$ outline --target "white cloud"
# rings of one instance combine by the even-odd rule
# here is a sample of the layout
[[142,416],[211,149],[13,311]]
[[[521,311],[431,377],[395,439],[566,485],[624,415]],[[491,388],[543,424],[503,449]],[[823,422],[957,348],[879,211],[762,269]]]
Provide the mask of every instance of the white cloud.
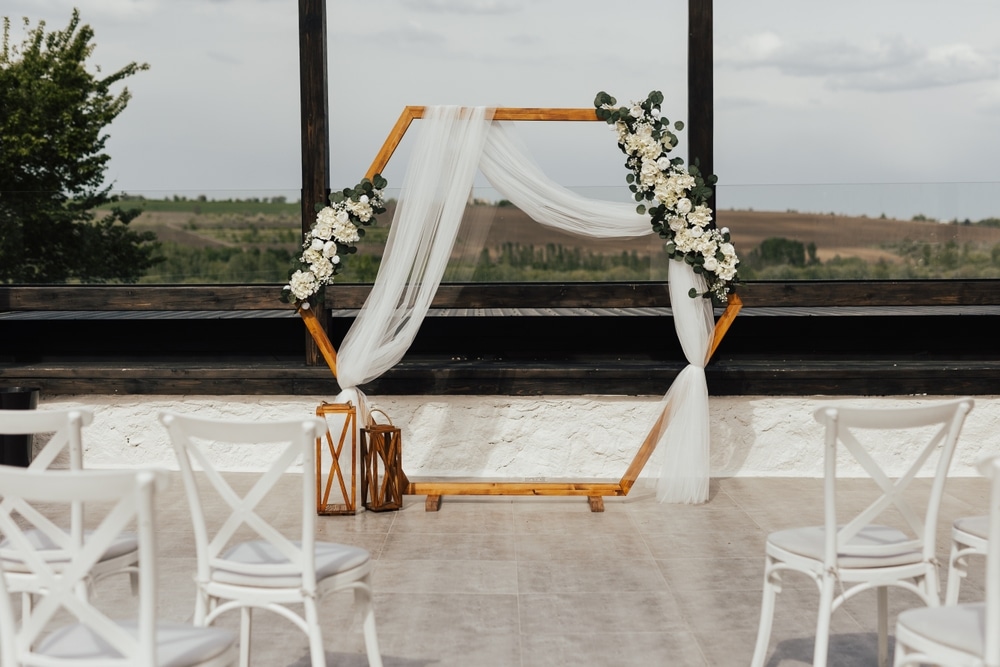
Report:
[[829,89],[840,90],[850,89],[874,92],[883,92],[945,86],[995,78],[1000,70],[996,59],[968,44],[958,44],[925,48],[899,36],[883,37],[861,43],[844,40],[787,42],[771,31],[749,36],[720,51],[717,64],[741,69],[771,67],[788,76],[819,77]]
[[522,11],[523,3],[512,0],[401,0],[403,5],[413,10],[440,13],[487,15],[509,14]]
[[922,54],[919,59],[899,66],[864,72],[851,76],[838,76],[830,79],[829,84],[833,89],[855,89],[867,91],[895,91],[948,86],[996,78],[999,71],[997,61],[967,45],[958,44],[933,48]]

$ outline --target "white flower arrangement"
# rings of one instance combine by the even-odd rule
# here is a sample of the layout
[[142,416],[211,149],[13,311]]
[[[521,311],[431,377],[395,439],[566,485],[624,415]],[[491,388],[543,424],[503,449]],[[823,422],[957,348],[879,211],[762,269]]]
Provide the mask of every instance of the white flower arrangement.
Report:
[[[670,258],[688,262],[696,273],[704,274],[708,285],[708,291],[700,295],[692,288],[690,297],[714,297],[724,302],[737,281],[738,258],[727,228],[717,229],[712,226],[712,209],[705,204],[711,196],[716,177],[703,178],[696,163],[685,169],[681,157],[670,158],[668,154],[677,144],[677,137],[671,131],[669,120],[661,115],[662,92],[652,91],[645,101],[617,107],[616,99],[604,92],[599,92],[594,101],[598,117],[616,128],[619,146],[627,157],[625,165],[630,171],[626,179],[637,203],[638,214],[650,214],[653,231],[666,240],[665,248]],[[678,131],[683,130],[683,122],[677,121],[673,127]]]
[[316,219],[304,241],[298,266],[290,271],[289,281],[282,290],[281,300],[286,303],[295,303],[305,310],[309,308],[322,288],[333,282],[334,278],[343,268],[343,256],[357,252],[355,244],[364,236],[364,227],[375,223],[375,216],[384,212],[383,191],[388,182],[377,173],[371,180],[366,178],[355,187],[332,193],[329,198],[330,204],[318,210]]

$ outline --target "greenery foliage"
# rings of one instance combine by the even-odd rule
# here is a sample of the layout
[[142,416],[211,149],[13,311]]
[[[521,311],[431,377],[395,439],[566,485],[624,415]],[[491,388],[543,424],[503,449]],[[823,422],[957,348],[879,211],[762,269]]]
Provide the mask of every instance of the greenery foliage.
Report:
[[[0,47],[0,282],[134,282],[155,264],[155,234],[133,232],[128,225],[141,211],[118,206],[109,185],[102,185],[109,157],[104,151],[108,135],[103,131],[125,108],[131,96],[126,88],[115,94],[112,87],[149,66],[132,62],[106,77],[88,70],[86,64],[94,49],[92,28],[80,22],[79,12],[75,10],[66,29],[47,32],[43,20],[32,28],[24,18],[25,37],[19,45],[11,40],[11,19],[3,18],[3,38]],[[100,219],[93,212],[103,206]]]

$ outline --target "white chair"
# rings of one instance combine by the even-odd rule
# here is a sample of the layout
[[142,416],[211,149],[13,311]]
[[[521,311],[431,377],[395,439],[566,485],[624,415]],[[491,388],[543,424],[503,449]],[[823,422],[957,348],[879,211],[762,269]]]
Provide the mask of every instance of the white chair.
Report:
[[[168,477],[161,471],[36,471],[0,466],[0,529],[6,541],[2,562],[22,562],[35,576],[42,594],[29,617],[16,617],[4,577],[0,577],[0,656],[4,667],[27,665],[73,665],[111,667],[219,667],[236,663],[236,633],[220,628],[205,628],[156,621],[157,582],[153,506],[155,491],[164,487]],[[138,617],[117,621],[77,592],[80,585],[85,584],[93,568],[115,542],[124,528],[132,522],[136,523],[140,557]],[[80,502],[91,504],[90,515],[100,519],[96,528],[83,534],[81,543],[70,539],[65,531],[46,517],[51,508]],[[40,547],[35,534],[43,533],[49,541]]]
[[988,516],[988,546],[986,552],[986,602],[970,603],[904,611],[898,615],[895,633],[896,640],[894,665],[898,667],[926,664],[961,667],[1000,667],[1000,457],[996,456],[982,460],[978,466],[981,473],[991,480],[990,512]]
[[[372,563],[369,552],[359,547],[315,541],[315,441],[327,432],[325,421],[314,417],[285,421],[222,421],[172,413],[161,413],[160,419],[170,434],[185,484],[192,515],[197,556],[197,597],[194,623],[207,626],[224,613],[238,608],[241,613],[241,665],[248,666],[250,657],[251,611],[258,607],[282,615],[307,634],[312,667],[326,666],[322,632],[317,603],[323,594],[340,590],[353,590],[356,603],[361,607],[364,637],[369,665],[381,667],[370,582]],[[245,495],[238,494],[212,464],[211,444],[217,442],[264,446],[276,454],[272,464]],[[301,513],[302,535],[296,540],[289,539],[258,513],[258,506],[288,469],[299,460],[303,464],[296,499]],[[228,516],[210,532],[194,471],[200,468],[216,493],[227,503]],[[260,539],[242,540],[236,532],[246,527]],[[304,605],[301,615],[287,605]]]
[[948,577],[945,601],[945,605],[954,605],[958,603],[960,592],[961,582],[968,574],[968,557],[973,555],[986,557],[987,550],[989,525],[989,515],[963,517],[955,520],[952,527],[952,543],[950,551]]
[[[76,472],[83,469],[82,429],[93,422],[93,413],[85,408],[62,410],[0,410],[0,434],[51,434],[50,438],[29,464],[28,470],[45,471],[58,464]],[[94,565],[79,592],[85,594],[89,586],[110,574],[129,573],[134,593],[137,583],[138,543],[134,532],[126,531],[116,537]],[[37,583],[33,574],[25,564],[18,562],[16,552],[3,562],[9,592],[22,592],[22,612],[30,611],[33,596],[37,591]],[[69,525],[62,528],[76,544],[81,544],[85,530],[85,502],[75,501],[69,505]],[[55,544],[46,541],[45,533],[36,531],[30,534],[40,547],[46,546],[54,548]]]
[[[813,662],[816,667],[826,666],[831,616],[845,601],[865,590],[876,589],[878,612],[878,665],[888,665],[888,586],[900,587],[916,593],[928,607],[939,605],[935,537],[941,496],[956,443],[965,418],[974,405],[972,399],[964,398],[912,407],[858,408],[830,405],[818,409],[813,415],[825,428],[824,483],[824,526],[780,530],[767,537],[765,572],[759,631],[751,665],[762,667],[769,643],[776,599],[785,571],[801,572],[814,580],[820,593]],[[876,484],[881,494],[858,513],[838,512],[837,483],[837,457],[844,452],[850,453]],[[905,430],[912,440],[927,437],[904,475],[893,482],[870,455],[888,431]],[[917,493],[911,483],[935,452],[934,477],[927,494]],[[875,524],[875,520],[887,521],[888,510],[899,513],[894,525]],[[927,505],[921,515],[914,501],[922,494]],[[867,435],[874,442],[866,448],[858,438]]]

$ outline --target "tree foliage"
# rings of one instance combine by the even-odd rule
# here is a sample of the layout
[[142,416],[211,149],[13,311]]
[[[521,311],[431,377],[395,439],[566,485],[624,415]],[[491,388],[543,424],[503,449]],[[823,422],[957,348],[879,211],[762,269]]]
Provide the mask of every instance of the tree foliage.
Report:
[[[92,27],[82,23],[76,9],[66,29],[47,32],[44,20],[32,28],[27,18],[23,19],[25,36],[20,44],[12,43],[10,18],[3,18],[3,38],[0,47],[0,282],[135,282],[156,260],[156,234],[135,232],[127,226],[141,211],[113,205],[117,200],[103,180],[110,157],[104,151],[108,136],[104,129],[124,110],[131,96],[126,87],[114,93],[115,85],[149,66],[133,62],[105,77],[98,68],[88,69],[87,62],[94,48]],[[106,206],[98,219],[94,212],[98,206]]]

